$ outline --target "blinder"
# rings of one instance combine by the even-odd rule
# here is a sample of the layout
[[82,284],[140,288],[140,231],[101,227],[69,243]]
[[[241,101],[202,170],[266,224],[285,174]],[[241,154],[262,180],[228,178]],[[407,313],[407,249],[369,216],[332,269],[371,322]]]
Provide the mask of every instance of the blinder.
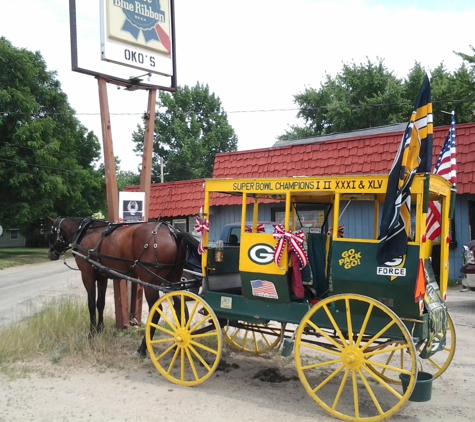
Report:
[[50,253],[54,256],[59,258],[69,247],[68,241],[66,241],[61,233],[60,227],[65,218],[62,218],[59,222],[57,228],[53,222],[49,237],[49,247]]

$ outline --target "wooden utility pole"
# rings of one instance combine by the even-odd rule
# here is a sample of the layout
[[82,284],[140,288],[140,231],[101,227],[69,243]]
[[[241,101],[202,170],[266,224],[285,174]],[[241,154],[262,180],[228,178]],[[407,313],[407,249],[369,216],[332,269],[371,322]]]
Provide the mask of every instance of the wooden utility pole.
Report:
[[[108,107],[107,84],[105,78],[97,77],[98,81],[100,107],[105,169],[106,187],[108,214],[108,220],[111,222],[117,222],[119,209],[118,200],[118,192],[116,174],[115,159],[113,151],[109,106]],[[121,329],[129,327],[129,319],[126,280],[114,280],[114,292],[116,320],[116,327]]]
[[[151,89],[149,92],[147,112],[145,127],[144,146],[142,160],[142,168],[140,186],[140,191],[145,193],[145,198],[144,211],[145,221],[148,221],[150,201],[151,176],[152,168],[153,145],[154,137],[155,120],[156,98],[156,89]],[[143,298],[143,287],[136,283],[133,283],[131,287],[131,306],[130,315],[139,323],[141,323]]]

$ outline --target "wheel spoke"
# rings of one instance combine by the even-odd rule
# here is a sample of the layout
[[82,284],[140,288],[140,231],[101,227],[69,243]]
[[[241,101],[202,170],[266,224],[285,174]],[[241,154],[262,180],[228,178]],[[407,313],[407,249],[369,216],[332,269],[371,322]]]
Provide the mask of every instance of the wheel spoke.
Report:
[[356,371],[355,370],[351,370],[352,383],[353,391],[353,398],[355,410],[355,418],[359,419],[359,406],[358,387],[357,382]]
[[332,409],[333,410],[335,410],[337,405],[340,400],[343,390],[346,384],[348,378],[349,370],[345,369],[344,374],[339,386],[338,390],[333,402]]
[[[199,375],[198,374],[195,366],[194,361],[190,353],[190,348],[192,351],[191,347],[185,349],[186,355],[187,358],[189,363],[195,380],[199,379]],[[206,367],[209,371],[210,369],[210,368],[207,364]],[[203,362],[206,363],[203,359],[203,361],[199,360],[203,363]],[[200,359],[202,357],[198,355],[197,355]]]
[[381,385],[384,387],[395,396],[395,397],[400,398],[402,397],[399,392],[398,392],[382,378],[380,377],[375,373],[369,370],[364,365],[361,369],[364,371],[374,379]]
[[210,353],[216,356],[218,351],[207,346],[203,344],[193,341],[189,342],[196,347],[201,349],[202,350]]
[[357,346],[359,346],[362,340],[363,336],[365,332],[372,313],[373,308],[373,304],[371,303],[370,303],[365,316],[359,335],[355,344]]
[[173,346],[169,348],[168,348],[166,352],[165,352],[156,359],[159,360],[167,354],[172,350],[174,350],[174,354],[173,355],[167,371],[168,374],[170,374],[174,366],[176,360],[179,354],[179,349]]
[[341,358],[333,360],[317,363],[315,363],[307,365],[302,366],[302,370],[308,370],[333,365],[337,363],[341,363]]
[[401,345],[389,348],[385,348],[381,349],[373,350],[364,354],[366,357],[370,357],[378,355],[385,354],[389,352],[393,353],[397,351],[401,351],[407,349],[407,347],[405,344],[401,344]]
[[189,314],[189,318],[186,324],[185,329],[189,330],[190,325],[193,319],[197,313],[198,312],[199,302],[195,300],[194,301],[193,307]]
[[323,308],[325,312],[331,323],[334,330],[338,335],[339,336],[342,343],[342,344],[346,344],[346,340],[341,332],[340,328],[339,327],[329,309],[327,305],[326,304]]
[[200,362],[206,369],[210,370],[211,368],[204,358],[201,355],[192,345],[190,345],[190,349],[195,356],[197,357]]
[[185,315],[185,297],[183,294],[180,298],[180,314],[181,312],[180,319],[180,327],[184,327],[187,323]]
[[[163,319],[171,328],[176,330],[177,328],[177,326],[171,322],[167,315],[163,312],[163,310],[158,307],[154,310],[159,314],[159,318]],[[152,322],[149,324],[157,329],[160,329],[160,326]]]
[[347,328],[348,336],[347,334],[348,344],[351,346],[353,343],[353,332],[352,327],[351,308],[349,298],[345,298],[345,302],[347,321]]
[[[337,342],[332,338],[324,331],[319,327],[315,325],[312,321],[308,321],[308,325],[310,326],[318,333],[340,350],[343,350],[342,344],[341,344]],[[346,342],[344,338],[342,338],[342,343],[346,345]],[[341,332],[338,333],[341,335]]]
[[362,348],[362,350],[366,349],[368,347],[378,339],[380,338],[384,338],[383,334],[391,328],[395,323],[394,319],[393,321],[392,319],[388,324],[375,335],[369,340],[367,342]]
[[314,351],[318,351],[330,354],[336,356],[341,356],[341,351],[331,349],[316,345],[312,344],[304,344],[303,346],[307,349],[313,350]]
[[176,312],[173,301],[168,297],[166,297],[167,303],[170,310],[172,314],[172,319],[176,322],[174,323],[170,323],[171,326],[176,328],[177,330],[180,326],[180,322],[177,315],[176,316]]
[[324,380],[313,389],[312,392],[315,393],[320,390],[320,389],[326,385],[334,378],[344,369],[344,365],[340,365],[339,367],[334,370],[332,374],[331,374]]
[[167,343],[172,342],[174,343],[175,341],[173,337],[168,337],[170,338],[154,339],[150,341],[150,344],[154,345],[163,344]]
[[361,370],[362,369],[358,369],[358,373],[366,389],[378,411],[378,412],[381,416],[384,413],[373,391],[373,390],[368,382],[367,378],[366,378]]

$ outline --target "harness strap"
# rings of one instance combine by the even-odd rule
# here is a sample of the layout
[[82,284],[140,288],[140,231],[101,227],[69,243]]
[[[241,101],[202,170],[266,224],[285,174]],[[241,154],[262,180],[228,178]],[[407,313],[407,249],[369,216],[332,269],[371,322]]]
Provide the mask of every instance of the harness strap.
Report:
[[[134,260],[108,255],[101,253],[102,240],[124,224],[115,224],[109,223],[108,227],[103,231],[102,235],[94,249],[88,249],[79,244],[89,225],[95,220],[88,218],[82,221],[75,234],[74,239],[71,245],[74,251],[81,251],[87,255],[88,260],[98,260],[96,262],[106,259],[120,262],[131,263],[130,268],[123,274],[125,275],[134,269],[134,267],[139,266],[151,275],[160,278],[148,268],[161,269],[172,268],[186,264],[186,259],[180,263],[164,264],[159,262],[158,251],[158,245],[156,237],[161,226],[165,224],[169,230],[175,241],[178,245],[178,239],[175,228],[167,222],[159,221],[151,233],[148,243],[145,243],[141,254],[138,259]],[[155,262],[142,262],[141,260],[144,254],[149,247],[153,240],[154,250],[154,258]]]

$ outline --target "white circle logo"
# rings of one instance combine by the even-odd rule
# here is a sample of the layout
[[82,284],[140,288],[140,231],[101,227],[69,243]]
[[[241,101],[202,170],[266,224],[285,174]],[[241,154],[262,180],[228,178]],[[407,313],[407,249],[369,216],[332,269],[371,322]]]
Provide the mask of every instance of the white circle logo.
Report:
[[272,262],[274,257],[274,248],[267,244],[256,244],[249,249],[248,254],[249,259],[253,262],[260,265],[266,265]]

